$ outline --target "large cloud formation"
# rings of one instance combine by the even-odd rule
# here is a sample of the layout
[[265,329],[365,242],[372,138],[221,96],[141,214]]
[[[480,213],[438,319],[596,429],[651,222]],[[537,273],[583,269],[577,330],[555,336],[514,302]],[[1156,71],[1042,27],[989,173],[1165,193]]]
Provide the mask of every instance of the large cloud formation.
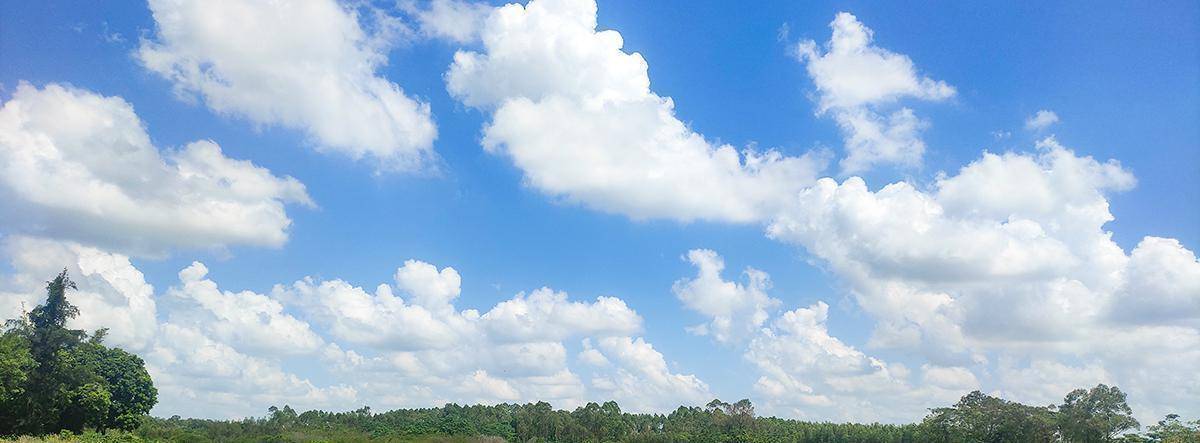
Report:
[[[638,335],[642,329],[642,318],[620,298],[601,296],[590,302],[570,300],[565,293],[543,288],[502,301],[485,312],[453,306],[460,292],[460,278],[456,270],[410,259],[397,269],[393,284],[378,284],[373,293],[339,280],[305,279],[275,286],[268,294],[224,290],[208,276],[209,268],[197,261],[179,272],[179,283],[158,294],[126,256],[71,242],[18,236],[5,238],[3,246],[14,272],[0,277],[0,308],[10,318],[42,301],[45,280],[65,265],[80,288],[70,296],[82,311],[68,326],[90,330],[114,325],[109,342],[143,355],[161,393],[156,415],[244,417],[258,414],[265,405],[287,403],[300,408],[349,409],[368,404],[378,408],[416,407],[447,402],[484,403],[545,400],[569,409],[599,399],[616,399],[629,411],[661,411],[681,403],[700,404],[713,397],[707,385],[695,376],[671,372],[663,355]],[[321,361],[326,368],[320,378],[302,375],[296,359]],[[583,347],[579,350],[604,362],[586,364],[569,349]]]
[[[861,177],[811,180],[814,168],[783,168],[791,172],[764,174],[769,168],[811,163],[809,159],[772,155],[762,167],[754,154],[737,163],[735,153],[701,143],[699,135],[682,128],[670,101],[650,92],[645,59],[622,51],[617,31],[597,31],[595,3],[584,0],[538,0],[496,9],[479,30],[483,50],[459,52],[446,77],[449,90],[465,104],[489,111],[492,119],[484,129],[483,148],[509,156],[535,189],[598,209],[640,218],[733,220],[764,223],[769,237],[801,248],[843,284],[859,308],[877,322],[867,348],[902,351],[922,362],[920,372],[875,360],[823,331],[828,308],[816,304],[776,318],[765,275],[749,270],[746,284],[722,281],[719,256],[698,250],[688,256],[700,273],[674,285],[677,298],[708,320],[690,329],[727,345],[747,341],[753,362],[764,372],[757,387],[781,413],[841,418],[838,409],[802,409],[804,405],[912,402],[863,408],[891,420],[914,419],[881,413],[890,410],[916,411],[939,403],[920,397],[936,386],[980,386],[1021,401],[1042,402],[1047,396],[1041,388],[1109,381],[1129,390],[1134,407],[1147,417],[1171,412],[1200,413],[1186,399],[1200,396],[1200,380],[1184,369],[1200,364],[1196,255],[1177,241],[1149,236],[1129,252],[1111,240],[1108,195],[1134,188],[1137,179],[1118,162],[1082,156],[1048,135],[1024,152],[986,153],[953,175],[941,173],[930,183],[900,181],[873,190]],[[841,170],[847,174],[883,164],[918,166],[925,147],[918,134],[926,125],[902,100],[943,101],[956,95],[953,86],[920,74],[909,57],[875,46],[873,32],[850,13],[839,13],[831,23],[832,37],[824,46],[807,40],[794,48],[817,90],[817,115],[833,114],[848,140]],[[806,392],[790,401],[770,395],[782,392]],[[588,352],[581,359],[602,363],[600,356]],[[802,360],[803,356],[825,356],[822,363]]]
[[64,85],[50,84],[40,88],[22,82],[0,110],[0,214],[5,220],[3,230],[69,239],[140,254],[159,255],[172,248],[210,248],[241,244],[277,247],[285,243],[290,222],[284,204],[313,205],[303,184],[290,177],[279,177],[249,161],[227,158],[214,141],[200,140],[169,151],[155,147],[132,106],[120,97],[109,97]]
[[506,5],[493,11],[480,31],[484,52],[458,51],[446,76],[448,91],[465,104],[490,112],[491,120],[484,129],[483,144],[487,151],[507,156],[522,171],[527,185],[544,193],[604,211],[640,218],[662,217],[681,220],[754,221],[774,210],[779,197],[793,193],[811,181],[822,166],[821,156],[788,157],[775,150],[760,152],[711,143],[676,117],[672,100],[651,92],[646,62],[640,54],[623,52],[621,34],[611,30],[597,31],[595,2],[587,0],[555,0]]
[[[341,153],[355,159],[367,157],[377,161],[380,170],[413,170],[426,167],[433,156],[432,144],[437,132],[428,104],[407,96],[400,87],[375,73],[387,62],[386,51],[401,29],[394,18],[368,11],[362,14],[333,0],[258,2],[179,0],[153,0],[148,2],[158,29],[153,39],[144,40],[136,55],[146,68],[170,80],[183,97],[200,97],[214,112],[240,117],[261,125],[280,125],[304,131],[319,149]],[[365,30],[363,23],[374,25]]]

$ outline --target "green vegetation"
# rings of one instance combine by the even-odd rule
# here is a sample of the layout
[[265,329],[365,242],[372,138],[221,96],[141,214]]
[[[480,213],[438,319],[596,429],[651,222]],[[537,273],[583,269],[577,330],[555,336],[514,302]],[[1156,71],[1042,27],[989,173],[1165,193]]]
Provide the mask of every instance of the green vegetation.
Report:
[[1185,422],[1172,414],[1140,434],[1121,434],[1139,428],[1122,390],[1104,385],[1068,392],[1061,405],[1036,407],[996,398],[975,390],[950,407],[932,409],[922,422],[902,425],[811,422],[757,416],[753,405],[747,398],[731,404],[716,399],[703,407],[680,407],[669,414],[635,414],[623,412],[616,402],[589,403],[572,411],[556,410],[547,403],[460,406],[452,403],[439,408],[403,409],[374,414],[368,407],[346,412],[310,411],[299,413],[289,406],[271,407],[266,417],[224,421],[180,418],[153,418],[146,415],[156,402],[157,393],[140,357],[102,345],[105,329],[90,334],[64,326],[79,311],[66,300],[66,290],[75,288],[65,271],[47,285],[47,301],[21,319],[9,321],[0,337],[0,436],[14,436],[16,442],[48,442],[75,441],[100,443],[158,441],[181,442],[322,442],[345,441],[475,443],[522,442],[898,442],[1115,442],[1200,443],[1200,421]]
[[140,426],[143,419],[157,401],[157,392],[140,358],[121,349],[105,347],[102,343],[107,331],[102,329],[91,334],[66,328],[67,321],[78,315],[78,309],[67,300],[65,291],[76,287],[64,271],[47,284],[47,301],[22,318],[8,321],[0,338],[0,435],[40,435],[57,433],[64,430],[79,433],[86,428],[104,431],[109,429],[132,430]]

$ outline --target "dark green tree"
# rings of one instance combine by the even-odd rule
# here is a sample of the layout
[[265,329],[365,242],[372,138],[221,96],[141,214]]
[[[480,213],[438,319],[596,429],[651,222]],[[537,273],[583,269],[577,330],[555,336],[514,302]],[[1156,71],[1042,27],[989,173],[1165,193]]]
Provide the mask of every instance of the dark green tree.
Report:
[[111,403],[103,420],[92,426],[102,430],[110,428],[129,430],[136,428],[157,402],[157,392],[141,358],[122,349],[105,347],[99,341],[104,335],[102,329],[87,343],[78,349],[78,357],[82,365],[88,368],[101,382],[110,395]]
[[56,431],[61,428],[63,414],[72,402],[84,398],[72,388],[82,385],[86,377],[68,356],[71,347],[82,342],[86,332],[66,328],[66,322],[78,315],[79,310],[66,299],[66,289],[77,289],[64,269],[57,277],[47,283],[47,299],[45,304],[35,307],[27,316],[27,321],[16,323],[16,329],[27,336],[31,355],[36,364],[29,373],[24,403],[21,408],[25,415],[18,427],[21,431],[38,434]]
[[56,433],[62,430],[79,432],[87,428],[103,431],[112,428],[128,430],[136,428],[157,401],[157,393],[141,359],[123,350],[102,346],[107,330],[96,331],[91,337],[83,331],[66,328],[68,321],[78,315],[80,311],[67,299],[67,289],[77,289],[65,270],[48,283],[46,303],[36,307],[22,318],[6,321],[0,344],[0,435]]
[[27,410],[26,399],[26,389],[28,385],[28,377],[36,364],[30,353],[28,340],[25,336],[13,333],[0,334],[0,431],[16,429],[18,425],[24,418],[22,414]]

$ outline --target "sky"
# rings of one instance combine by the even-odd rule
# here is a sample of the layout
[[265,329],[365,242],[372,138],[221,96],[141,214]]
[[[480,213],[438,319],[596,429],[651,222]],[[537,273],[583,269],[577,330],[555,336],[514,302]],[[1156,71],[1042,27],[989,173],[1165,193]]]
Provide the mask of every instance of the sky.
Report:
[[142,355],[160,392],[153,414],[224,418],[263,414],[270,405],[337,410],[545,400],[562,409],[613,398],[627,411],[651,412],[749,397],[761,414],[815,420],[907,422],[976,389],[1030,405],[1058,404],[1069,390],[1102,383],[1119,385],[1144,424],[1168,414],[1200,415],[1200,263],[1200,7],[1193,2],[1008,4],[819,2],[765,4],[532,0],[527,3],[290,1],[261,3],[161,0],[113,4],[1,1],[0,23],[0,313],[9,319],[37,305],[47,279],[65,267],[79,284],[77,328],[110,328],[109,343]]

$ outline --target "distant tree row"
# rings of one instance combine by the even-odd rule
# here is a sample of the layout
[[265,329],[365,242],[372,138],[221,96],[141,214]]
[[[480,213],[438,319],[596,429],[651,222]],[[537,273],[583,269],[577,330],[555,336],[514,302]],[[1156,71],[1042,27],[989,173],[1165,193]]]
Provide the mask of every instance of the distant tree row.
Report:
[[450,403],[440,408],[402,409],[373,414],[369,408],[346,412],[307,411],[299,414],[289,406],[270,408],[267,417],[234,421],[219,421],[178,418],[152,419],[136,431],[138,436],[155,441],[204,441],[237,442],[268,441],[452,441],[475,442],[505,441],[524,442],[843,442],[890,443],[919,442],[1055,442],[1200,443],[1200,421],[1183,422],[1171,414],[1142,434],[1122,434],[1137,427],[1123,393],[1115,387],[1100,385],[1088,390],[1078,389],[1068,394],[1060,406],[1033,407],[992,397],[977,391],[969,393],[953,406],[933,409],[921,423],[900,425],[811,422],[757,416],[749,399],[730,404],[715,399],[704,407],[681,407],[668,414],[624,414],[615,402],[589,403],[572,411],[555,410],[547,403],[462,406]]
[[0,337],[0,435],[40,435],[64,430],[78,432],[88,428],[103,431],[109,429],[133,430],[140,426],[143,419],[157,401],[157,393],[141,358],[120,349],[106,347],[102,343],[107,331],[103,328],[89,335],[86,331],[67,329],[66,322],[78,314],[78,309],[67,300],[65,291],[76,287],[64,271],[47,284],[47,301],[20,318],[7,321]]

